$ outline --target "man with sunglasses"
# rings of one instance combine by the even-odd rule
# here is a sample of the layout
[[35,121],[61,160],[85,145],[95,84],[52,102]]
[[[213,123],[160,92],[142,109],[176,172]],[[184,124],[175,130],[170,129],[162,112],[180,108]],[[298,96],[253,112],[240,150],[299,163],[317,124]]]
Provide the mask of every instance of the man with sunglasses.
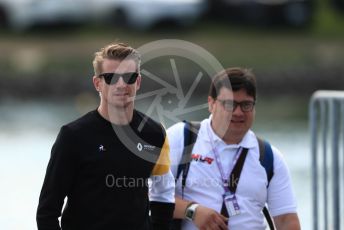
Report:
[[[88,113],[75,121],[63,126],[52,148],[51,156],[39,200],[37,215],[38,230],[104,230],[115,229],[134,230],[169,229],[173,214],[174,206],[174,179],[170,169],[169,146],[163,126],[140,112],[134,109],[134,100],[141,83],[140,68],[140,55],[134,48],[122,43],[108,45],[96,52],[93,63],[95,74],[93,78],[93,83],[100,96],[100,103],[97,109]],[[62,215],[61,211],[66,197],[67,199]],[[61,226],[58,220],[61,215]],[[152,179],[149,187],[148,179]]]
[[[260,161],[260,150],[258,140],[251,128],[253,124],[255,115],[256,89],[256,82],[254,74],[249,69],[237,68],[229,68],[215,76],[210,87],[208,98],[208,106],[211,116],[201,122],[197,138],[191,152],[191,161],[187,168],[186,175],[185,170],[177,176],[178,167],[182,164],[183,157],[185,126],[182,122],[170,127],[167,132],[170,143],[172,168],[172,172],[176,178],[176,205],[174,217],[181,220],[181,229],[228,229],[232,230],[253,229],[266,229],[262,212],[263,206],[267,203],[277,229],[299,230],[300,226],[296,210],[296,201],[292,190],[290,176],[285,162],[280,152],[272,146],[273,166],[273,176],[269,182],[266,172]],[[239,171],[239,176],[234,176],[233,171]],[[243,167],[239,170],[235,170],[239,164]]]

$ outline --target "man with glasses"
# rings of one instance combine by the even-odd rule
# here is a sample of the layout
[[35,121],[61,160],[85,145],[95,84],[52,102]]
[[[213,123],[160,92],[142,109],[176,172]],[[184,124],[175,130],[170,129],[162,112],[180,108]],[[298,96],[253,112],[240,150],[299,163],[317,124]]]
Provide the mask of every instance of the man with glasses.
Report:
[[[93,79],[93,83],[100,96],[100,103],[97,109],[62,127],[53,147],[41,193],[37,213],[38,230],[55,230],[59,229],[70,230],[98,230],[121,229],[133,230],[168,229],[172,219],[174,207],[174,179],[170,169],[169,146],[163,126],[140,112],[134,109],[134,100],[141,83],[140,66],[140,55],[134,48],[122,43],[108,45],[96,53],[93,63],[95,75]],[[59,220],[65,197],[67,201],[62,214],[60,226]],[[148,178],[152,179],[151,186],[147,182]]]
[[[174,218],[182,220],[180,229],[228,229],[232,230],[253,229],[266,229],[262,212],[263,206],[267,203],[277,229],[299,230],[300,226],[296,210],[296,201],[292,190],[290,176],[285,162],[280,152],[272,146],[273,164],[273,176],[269,182],[264,168],[260,162],[259,144],[257,138],[251,129],[255,118],[256,84],[255,76],[250,70],[241,68],[229,68],[215,76],[210,87],[208,98],[208,106],[211,116],[201,122],[197,138],[191,152],[191,161],[184,176],[185,170],[177,176],[178,166],[184,163],[184,144],[185,124],[181,122],[167,129],[171,152],[172,172],[176,178],[176,205],[174,213]],[[239,172],[239,177],[232,177],[239,163],[242,167]]]

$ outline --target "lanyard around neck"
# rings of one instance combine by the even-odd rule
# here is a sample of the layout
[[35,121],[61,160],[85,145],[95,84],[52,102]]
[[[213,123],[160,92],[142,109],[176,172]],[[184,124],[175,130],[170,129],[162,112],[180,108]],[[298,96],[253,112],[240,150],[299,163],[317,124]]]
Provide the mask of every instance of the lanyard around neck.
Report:
[[216,163],[221,175],[222,184],[226,192],[230,191],[229,190],[229,183],[230,175],[234,168],[238,159],[243,151],[239,151],[242,150],[242,147],[239,147],[236,152],[230,168],[229,169],[227,173],[225,173],[224,169],[223,169],[220,157],[220,155],[215,147],[210,134],[209,132],[209,128],[212,128],[210,127],[209,126],[207,131],[211,147],[214,154]]

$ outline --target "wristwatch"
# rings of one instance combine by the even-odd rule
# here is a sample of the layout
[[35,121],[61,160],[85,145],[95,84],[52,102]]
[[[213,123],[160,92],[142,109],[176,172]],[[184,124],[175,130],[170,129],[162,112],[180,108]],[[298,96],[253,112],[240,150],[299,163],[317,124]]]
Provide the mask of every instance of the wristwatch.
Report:
[[195,217],[196,209],[199,205],[200,204],[194,203],[193,203],[187,207],[185,211],[185,219],[192,221],[193,221]]

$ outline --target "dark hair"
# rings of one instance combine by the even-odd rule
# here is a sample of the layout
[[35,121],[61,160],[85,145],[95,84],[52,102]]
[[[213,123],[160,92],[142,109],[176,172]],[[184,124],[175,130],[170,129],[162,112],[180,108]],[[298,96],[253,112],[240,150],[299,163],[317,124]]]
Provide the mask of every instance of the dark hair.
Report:
[[237,67],[232,67],[234,68],[228,68],[214,76],[214,77],[211,84],[208,96],[213,97],[211,98],[216,99],[221,88],[224,87],[234,91],[234,92],[239,90],[241,89],[245,89],[248,95],[252,96],[256,101],[256,78],[252,71],[249,69]]

